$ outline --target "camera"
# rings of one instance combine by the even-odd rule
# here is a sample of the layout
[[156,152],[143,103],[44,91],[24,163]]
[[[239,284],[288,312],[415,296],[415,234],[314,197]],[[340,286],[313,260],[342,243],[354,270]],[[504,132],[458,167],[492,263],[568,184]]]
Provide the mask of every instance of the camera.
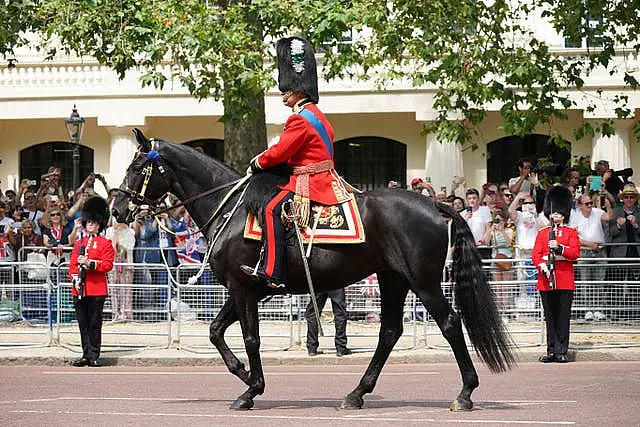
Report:
[[28,180],[27,182],[29,186],[33,186],[37,185],[37,181],[35,180]]

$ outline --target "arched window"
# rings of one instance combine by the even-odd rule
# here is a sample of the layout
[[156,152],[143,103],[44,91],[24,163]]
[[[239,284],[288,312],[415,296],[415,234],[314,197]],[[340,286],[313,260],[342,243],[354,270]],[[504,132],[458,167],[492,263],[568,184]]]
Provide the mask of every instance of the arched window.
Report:
[[334,159],[337,172],[351,184],[363,190],[372,190],[376,188],[387,186],[388,181],[393,180],[398,182],[401,186],[405,186],[406,172],[406,144],[385,138],[369,136],[367,137],[354,137],[335,142],[335,152]]
[[220,161],[224,161],[224,140],[220,139],[200,139],[184,142],[184,144],[194,148]]
[[[46,173],[50,166],[60,167],[61,171],[61,185],[66,193],[73,190],[73,153],[74,143],[62,141],[52,141],[38,144],[24,149],[20,151],[20,170],[19,168],[20,179],[27,179],[36,181],[36,186],[40,185],[41,176]],[[80,184],[90,173],[94,172],[94,149],[80,144],[79,149],[80,158],[79,169]]]
[[518,166],[518,161],[523,158],[531,161],[534,167],[539,163],[537,160],[543,158],[548,159],[560,169],[563,169],[568,166],[571,154],[568,149],[561,148],[554,144],[548,144],[548,135],[531,134],[524,137],[514,136],[505,137],[491,142],[487,145],[487,169],[488,181],[493,183],[508,182],[509,179],[519,175]]

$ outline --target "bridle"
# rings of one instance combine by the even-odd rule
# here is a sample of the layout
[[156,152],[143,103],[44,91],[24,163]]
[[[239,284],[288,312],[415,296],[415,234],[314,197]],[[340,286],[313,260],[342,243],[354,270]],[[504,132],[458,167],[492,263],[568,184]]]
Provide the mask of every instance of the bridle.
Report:
[[[133,218],[143,205],[147,205],[151,216],[157,216],[182,206],[186,206],[190,203],[203,197],[217,192],[229,187],[236,185],[245,178],[242,178],[220,185],[200,193],[185,200],[164,208],[158,209],[163,202],[172,192],[167,191],[156,199],[149,198],[146,194],[150,180],[154,170],[154,165],[157,165],[157,169],[167,184],[167,188],[170,188],[167,171],[163,164],[163,161],[159,153],[159,140],[152,138],[148,139],[152,145],[152,149],[148,152],[138,151],[135,156],[144,156],[146,160],[141,172],[144,177],[140,190],[137,191],[129,187],[128,176],[125,179],[125,188],[118,188],[117,190],[127,195],[129,199],[128,210]],[[203,227],[199,228],[205,231],[216,215],[214,213]]]
[[167,176],[167,172],[164,166],[159,153],[159,141],[151,138],[152,149],[148,152],[138,151],[135,156],[140,157],[144,156],[146,160],[141,172],[144,177],[139,192],[129,187],[129,183],[128,174],[125,178],[125,188],[118,188],[117,190],[127,195],[129,201],[128,210],[133,218],[142,205],[148,205],[150,211],[157,215],[157,209],[163,201],[171,193],[167,191],[156,199],[149,198],[146,194],[150,180],[154,170],[154,164],[165,181],[167,188],[170,188]]

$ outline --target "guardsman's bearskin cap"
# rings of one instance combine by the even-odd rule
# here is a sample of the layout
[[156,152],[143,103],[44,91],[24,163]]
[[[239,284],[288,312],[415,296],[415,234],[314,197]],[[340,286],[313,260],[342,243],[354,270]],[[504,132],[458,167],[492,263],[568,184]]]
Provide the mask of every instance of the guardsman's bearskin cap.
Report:
[[86,227],[86,223],[90,220],[98,222],[100,226],[100,231],[104,230],[107,225],[110,213],[109,212],[109,206],[105,199],[96,195],[86,200],[82,208],[81,220],[83,227]]
[[279,89],[282,94],[288,91],[297,92],[303,92],[312,102],[317,103],[319,99],[318,88],[317,69],[314,50],[308,41],[300,37],[295,36],[279,39],[277,45],[278,70],[279,74],[278,79]]
[[568,223],[572,207],[572,195],[570,191],[567,187],[557,185],[550,188],[545,198],[543,209],[544,214],[549,220],[552,213],[559,213],[563,215],[565,219]]

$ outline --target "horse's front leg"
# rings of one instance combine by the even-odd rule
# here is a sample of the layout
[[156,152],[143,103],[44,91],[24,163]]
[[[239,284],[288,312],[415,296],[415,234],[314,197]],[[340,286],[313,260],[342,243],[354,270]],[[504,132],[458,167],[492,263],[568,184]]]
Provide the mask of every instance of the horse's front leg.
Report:
[[408,289],[400,285],[400,283],[390,281],[387,275],[378,273],[378,280],[380,284],[381,298],[381,323],[378,344],[373,357],[358,385],[352,392],[347,395],[341,405],[341,409],[360,409],[364,403],[363,398],[364,394],[372,392],[383,367],[396,343],[402,334],[403,330],[403,308]]
[[252,408],[254,404],[253,398],[257,395],[263,394],[265,386],[260,354],[260,344],[258,310],[258,300],[257,296],[249,292],[241,291],[233,293],[233,297],[241,327],[250,369],[249,382],[249,388],[234,401],[230,408],[244,410]]
[[235,355],[228,346],[224,338],[224,335],[227,328],[238,320],[238,315],[235,308],[234,300],[230,297],[226,301],[218,314],[210,325],[210,341],[217,349],[230,372],[242,380],[246,385],[250,385],[249,380],[250,376],[244,365]]

